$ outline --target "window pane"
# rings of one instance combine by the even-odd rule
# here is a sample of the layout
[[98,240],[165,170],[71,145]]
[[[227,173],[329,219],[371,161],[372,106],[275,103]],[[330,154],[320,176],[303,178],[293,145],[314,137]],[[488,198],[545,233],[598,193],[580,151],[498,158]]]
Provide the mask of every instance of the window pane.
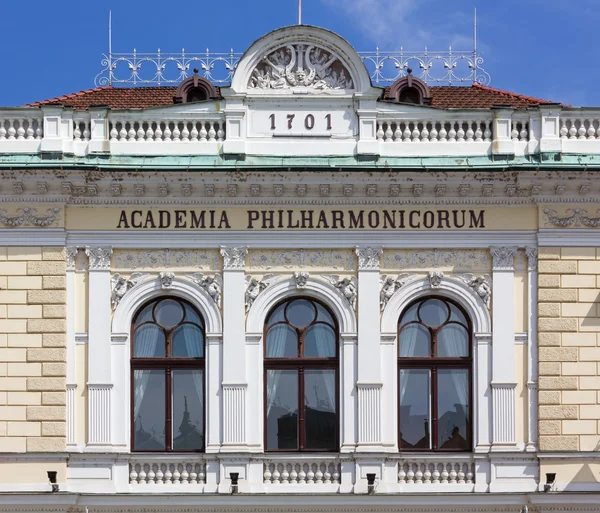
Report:
[[286,324],[278,324],[270,328],[267,334],[267,357],[276,357],[280,358],[291,357],[298,357],[298,337],[296,331]]
[[154,314],[157,322],[167,329],[178,324],[183,318],[184,313],[182,307],[177,301],[168,299],[162,301],[156,306]]
[[193,308],[186,304],[184,304],[185,310],[185,321],[197,324],[203,327],[204,325],[202,320],[197,311]]
[[443,301],[436,299],[429,299],[422,303],[418,311],[419,316],[422,322],[431,327],[438,327],[448,320],[449,314],[449,310],[447,306]]
[[155,324],[144,324],[134,331],[134,357],[165,357],[165,336],[163,330]]
[[450,306],[451,314],[450,320],[453,321],[459,322],[465,325],[468,325],[467,321],[463,313],[454,305],[450,303],[449,306]]
[[430,429],[431,424],[430,403],[430,370],[401,369],[399,378],[400,386],[399,396],[400,408],[400,443],[402,449],[431,449],[431,442]]
[[417,311],[419,304],[419,303],[412,305],[401,317],[400,325],[402,325],[408,322],[412,321],[416,321],[418,320],[417,315]]
[[285,449],[298,450],[298,373],[294,370],[267,370],[267,399],[266,403],[267,415],[267,449]]
[[401,329],[400,335],[400,357],[423,357],[430,356],[430,334],[426,327],[419,324],[410,324]]
[[306,326],[315,320],[316,316],[316,309],[311,302],[304,300],[295,300],[288,304],[286,311],[286,317],[290,323],[299,328]]
[[462,326],[458,324],[448,324],[439,331],[437,335],[437,352],[439,357],[464,357],[468,356],[468,335],[466,329]]
[[152,310],[156,302],[154,301],[145,307],[137,314],[134,326],[137,326],[145,322],[153,322]]
[[286,304],[284,303],[278,307],[273,311],[269,317],[267,324],[268,325],[270,325],[276,322],[281,322],[285,321],[284,315],[284,311]]
[[318,315],[317,316],[317,320],[323,322],[324,322],[328,323],[335,327],[335,323],[330,313],[321,305],[317,303],[317,305],[316,303]]
[[442,449],[449,449],[464,450],[468,449],[467,432],[469,405],[469,392],[468,371],[464,369],[440,370],[438,372],[438,447]]
[[204,448],[203,383],[203,370],[172,370],[172,419],[173,441],[173,450],[200,450]]
[[304,357],[336,357],[336,338],[335,333],[332,328],[324,324],[315,324],[308,329],[304,336]]
[[203,348],[204,344],[202,331],[196,326],[192,324],[182,324],[174,330],[172,337],[172,357],[184,357],[191,358],[204,357]]
[[304,374],[305,431],[305,449],[336,449],[336,434],[337,426],[336,403],[336,372],[332,370],[307,370]]
[[134,450],[145,451],[165,450],[165,422],[166,418],[165,401],[165,370],[134,370],[134,440],[133,445]]

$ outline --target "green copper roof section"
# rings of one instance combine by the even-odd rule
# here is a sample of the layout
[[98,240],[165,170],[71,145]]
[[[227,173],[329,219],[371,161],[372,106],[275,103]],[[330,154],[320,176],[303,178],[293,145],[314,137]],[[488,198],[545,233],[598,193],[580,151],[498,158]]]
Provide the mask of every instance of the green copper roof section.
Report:
[[391,169],[422,170],[504,169],[508,168],[519,169],[591,169],[600,168],[600,154],[578,154],[549,153],[524,156],[407,157],[377,157],[373,156],[357,157],[312,157],[300,156],[279,157],[255,155],[251,156],[196,155],[192,156],[136,156],[114,155],[91,155],[80,157],[64,154],[0,154],[0,169],[54,169],[59,168],[64,169],[129,170],[218,170],[269,168],[278,169],[331,169],[338,168],[362,170],[387,170]]

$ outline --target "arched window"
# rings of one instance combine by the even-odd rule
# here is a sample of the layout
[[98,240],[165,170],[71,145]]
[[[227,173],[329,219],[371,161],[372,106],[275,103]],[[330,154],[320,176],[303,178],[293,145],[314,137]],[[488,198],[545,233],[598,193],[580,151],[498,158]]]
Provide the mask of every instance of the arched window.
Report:
[[324,305],[314,300],[306,298],[294,298],[280,304],[271,312],[265,325],[264,347],[265,367],[264,373],[265,393],[265,450],[306,451],[338,451],[338,328],[333,316]]
[[471,323],[464,311],[453,301],[440,297],[427,297],[412,303],[401,316],[399,323],[399,450],[471,451],[472,440],[471,409],[471,379],[472,365],[471,342]]
[[138,311],[134,318],[132,326],[131,371],[132,451],[204,451],[204,382],[205,354],[204,350],[205,332],[204,322],[195,308],[183,299],[167,297],[153,300]]

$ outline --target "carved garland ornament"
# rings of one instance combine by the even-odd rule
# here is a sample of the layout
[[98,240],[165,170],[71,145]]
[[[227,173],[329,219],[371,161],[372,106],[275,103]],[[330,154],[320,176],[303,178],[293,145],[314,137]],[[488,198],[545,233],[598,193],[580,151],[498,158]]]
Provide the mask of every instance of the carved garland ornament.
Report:
[[6,209],[0,209],[0,224],[9,227],[29,226],[46,227],[50,226],[56,223],[59,218],[60,208],[53,208],[47,209],[47,215],[37,215],[37,209],[28,207],[21,209],[17,209],[17,215],[9,215]]
[[580,227],[578,226],[583,226],[591,228],[596,228],[600,227],[600,209],[595,212],[598,217],[589,217],[587,210],[577,208],[575,209],[567,209],[565,213],[568,215],[564,217],[559,217],[556,210],[549,209],[545,209],[544,213],[552,225],[563,228],[573,226]]
[[261,90],[276,89],[306,88],[314,90],[338,90],[353,89],[353,84],[349,72],[337,55],[330,51],[312,45],[298,44],[289,44],[272,52],[263,58],[253,71],[249,80],[248,88]]

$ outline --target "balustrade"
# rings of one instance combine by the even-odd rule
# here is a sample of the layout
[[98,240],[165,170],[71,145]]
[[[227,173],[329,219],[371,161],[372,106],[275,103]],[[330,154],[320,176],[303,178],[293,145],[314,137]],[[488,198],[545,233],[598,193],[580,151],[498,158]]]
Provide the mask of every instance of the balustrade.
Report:
[[398,483],[403,484],[474,484],[475,480],[475,465],[473,461],[469,459],[459,460],[400,460],[398,464]]
[[572,140],[574,139],[581,140],[595,140],[600,139],[600,116],[582,116],[578,117],[569,115],[562,115],[560,121],[560,138]]
[[129,482],[133,485],[175,485],[182,484],[187,485],[204,484],[206,480],[206,465],[205,461],[200,461],[192,462],[183,460],[157,461],[147,461],[135,460],[130,462],[129,467]]
[[186,120],[160,121],[144,120],[140,121],[128,120],[113,120],[110,124],[110,141],[115,142],[151,141],[156,142],[222,142],[225,138],[225,122],[221,120]]
[[0,141],[17,141],[41,139],[43,135],[42,122],[41,117],[25,116],[15,116],[0,114]]
[[302,460],[293,462],[285,461],[266,461],[264,464],[264,483],[271,484],[339,484],[341,481],[341,465],[338,460],[320,461],[307,461]]
[[75,118],[73,124],[73,137],[74,141],[82,141],[86,142],[90,140],[90,119],[83,119]]
[[480,120],[457,121],[433,120],[388,120],[379,122],[376,136],[380,142],[422,142],[491,142],[492,135],[491,120]]

